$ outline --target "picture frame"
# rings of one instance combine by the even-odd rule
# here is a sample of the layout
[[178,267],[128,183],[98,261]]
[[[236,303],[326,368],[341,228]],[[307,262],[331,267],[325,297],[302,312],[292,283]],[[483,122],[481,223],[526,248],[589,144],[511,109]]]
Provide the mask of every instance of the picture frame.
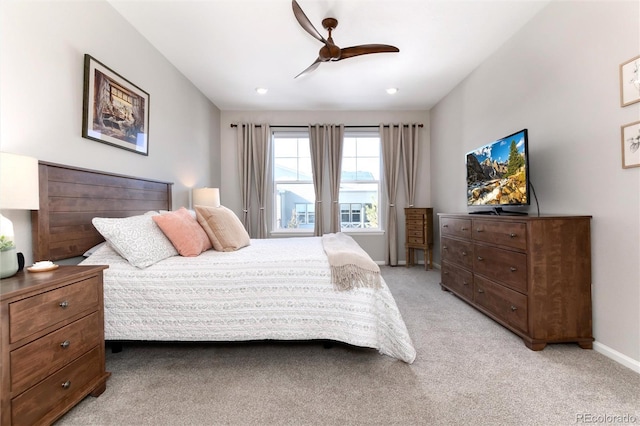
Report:
[[86,53],[84,59],[84,85],[82,137],[114,146],[143,155],[148,156],[149,152],[149,117],[150,95],[145,91]]
[[621,126],[622,160],[622,166],[625,170],[627,168],[640,167],[640,121],[634,122]]
[[620,92],[621,106],[624,107],[640,101],[640,55],[639,55],[620,65]]

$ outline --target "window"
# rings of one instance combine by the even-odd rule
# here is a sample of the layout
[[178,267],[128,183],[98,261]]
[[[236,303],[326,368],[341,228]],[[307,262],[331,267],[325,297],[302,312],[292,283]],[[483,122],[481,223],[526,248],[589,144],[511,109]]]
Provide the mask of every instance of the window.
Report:
[[380,181],[380,139],[378,131],[360,132],[346,131],[344,140],[340,190],[339,197],[341,216],[341,228],[346,229],[380,229],[378,218],[378,213]]
[[297,218],[298,223],[302,225],[311,224],[315,224],[315,204],[306,204],[296,203],[295,207]]
[[295,229],[313,230],[315,221],[315,194],[313,186],[312,173],[308,134],[306,130],[301,132],[273,132],[273,168],[275,199],[275,208],[274,215],[275,223],[274,230]]
[[[315,222],[315,194],[313,184],[312,169],[308,133],[306,129],[291,131],[273,131],[274,220],[273,231],[285,230],[290,231],[296,230],[313,231]],[[345,130],[339,198],[341,229],[348,230],[380,229],[378,213],[380,190],[381,157],[380,153],[381,145],[378,131]],[[326,191],[329,183],[325,182]]]

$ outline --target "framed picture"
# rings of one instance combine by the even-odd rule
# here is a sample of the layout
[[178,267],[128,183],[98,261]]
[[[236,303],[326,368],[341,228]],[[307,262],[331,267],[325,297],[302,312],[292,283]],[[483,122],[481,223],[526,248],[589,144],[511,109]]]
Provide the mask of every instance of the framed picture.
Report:
[[149,94],[86,53],[84,59],[84,87],[82,136],[86,138],[125,149],[144,155],[148,155],[149,131]]
[[623,107],[640,101],[640,55],[620,65],[620,86],[621,106]]
[[640,167],[640,120],[626,125],[623,125],[621,129],[622,139],[622,167],[625,168]]

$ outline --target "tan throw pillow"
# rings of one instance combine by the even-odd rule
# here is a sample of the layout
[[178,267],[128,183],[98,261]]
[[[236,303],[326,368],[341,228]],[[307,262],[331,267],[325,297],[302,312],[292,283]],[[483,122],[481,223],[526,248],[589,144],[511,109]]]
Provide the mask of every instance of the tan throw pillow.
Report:
[[198,221],[207,234],[215,250],[220,251],[234,251],[246,246],[250,245],[250,238],[242,223],[233,211],[223,206],[216,207],[194,206],[196,212],[196,216]]
[[213,247],[211,242],[203,228],[189,212],[183,207],[175,211],[153,216],[152,218],[171,242],[181,256],[194,257],[207,250]]

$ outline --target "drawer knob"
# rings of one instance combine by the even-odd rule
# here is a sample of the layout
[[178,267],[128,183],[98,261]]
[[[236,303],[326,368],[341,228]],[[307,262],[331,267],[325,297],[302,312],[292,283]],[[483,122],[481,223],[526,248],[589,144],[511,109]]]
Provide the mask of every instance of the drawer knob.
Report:
[[71,384],[72,383],[68,380],[65,382],[61,384],[63,385],[61,385],[63,389],[67,389],[70,388]]
[[514,267],[510,267],[510,271],[512,272],[516,272],[517,270],[518,269]]
[[467,256],[467,252],[465,251],[463,251],[461,252],[462,256]]
[[511,311],[516,311],[517,309],[517,307],[512,305],[510,307]]
[[66,340],[59,345],[64,349],[68,348],[70,345],[70,341],[68,340]]
[[446,245],[442,247],[444,249],[442,250],[447,250],[448,248]]
[[449,225],[447,224],[443,224],[443,228],[448,228]]
[[516,233],[510,233],[510,238],[514,238],[518,235]]
[[477,228],[477,233],[480,233],[485,231],[481,228]]
[[484,293],[484,290],[483,289],[478,289],[478,293],[482,293],[480,294]]
[[443,273],[444,275],[448,275],[449,274],[448,271],[444,271]]
[[479,256],[477,258],[478,261],[483,261],[484,260],[483,257]]
[[461,231],[466,231],[469,229],[466,227],[461,227]]
[[463,285],[466,286],[470,285],[469,284],[466,280],[464,282],[463,280]]
[[65,300],[65,301],[60,302],[59,305],[62,309],[66,309],[69,305],[68,301]]

